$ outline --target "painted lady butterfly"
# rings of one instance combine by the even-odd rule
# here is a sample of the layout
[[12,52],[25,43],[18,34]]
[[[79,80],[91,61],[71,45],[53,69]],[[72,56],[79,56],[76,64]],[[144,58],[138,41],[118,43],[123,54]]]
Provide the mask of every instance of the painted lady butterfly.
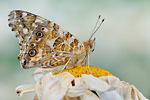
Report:
[[20,54],[18,58],[23,68],[27,69],[28,68],[38,67],[43,68],[50,68],[59,66],[63,65],[74,66],[81,64],[86,61],[89,52],[93,51],[94,49],[95,43],[95,39],[93,40],[90,39],[82,44],[76,37],[55,23],[52,22],[37,15],[24,11],[18,10],[14,10],[16,11],[11,11],[9,15],[9,26],[13,29],[11,30],[16,32],[16,36],[19,40],[20,50]]

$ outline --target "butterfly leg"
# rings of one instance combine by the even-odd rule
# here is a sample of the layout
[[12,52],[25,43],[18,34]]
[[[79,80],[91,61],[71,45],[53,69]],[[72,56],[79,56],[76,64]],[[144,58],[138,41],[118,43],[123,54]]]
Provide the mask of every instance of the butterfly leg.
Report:
[[85,66],[87,64],[87,60],[85,60]]
[[91,75],[92,75],[90,68],[90,57],[89,59],[90,52],[90,48],[88,51],[88,57],[87,55],[88,59],[88,68]]
[[62,69],[60,73],[65,69],[66,69],[67,64],[68,65],[71,60],[73,55],[72,55],[67,62]]

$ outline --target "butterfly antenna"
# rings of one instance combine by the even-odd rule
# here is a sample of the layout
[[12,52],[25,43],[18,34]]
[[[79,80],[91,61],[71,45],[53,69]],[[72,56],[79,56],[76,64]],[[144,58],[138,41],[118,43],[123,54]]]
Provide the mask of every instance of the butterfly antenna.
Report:
[[[90,41],[93,36],[97,31],[100,27],[103,22],[104,22],[104,17],[98,27],[97,26],[98,23],[101,16],[100,14],[98,18],[98,19],[94,28],[92,34],[89,39],[89,43]],[[89,59],[90,51],[90,47],[88,50],[88,68],[91,75],[92,75],[90,68],[90,60],[89,62],[90,58]],[[97,27],[97,28],[96,29],[96,27]]]
[[95,31],[94,30],[92,34],[89,39],[90,41],[93,36],[97,31],[100,27],[102,23],[103,23],[105,19],[103,18],[101,22],[97,28],[96,27],[98,22],[100,18],[100,14],[97,21],[97,22],[94,29]]
[[94,32],[96,28],[98,23],[101,16],[102,15],[99,15],[97,21],[93,30],[92,33]]

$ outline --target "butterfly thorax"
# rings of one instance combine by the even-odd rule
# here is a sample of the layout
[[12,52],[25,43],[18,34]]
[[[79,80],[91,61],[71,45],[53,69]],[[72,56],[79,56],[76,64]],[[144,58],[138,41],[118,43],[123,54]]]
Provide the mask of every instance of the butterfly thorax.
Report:
[[88,40],[88,41],[83,42],[83,44],[86,50],[87,51],[93,47],[93,41],[92,40]]
[[88,56],[88,54],[90,54],[93,50],[94,52],[95,42],[95,38],[92,42],[92,40],[90,40],[83,42],[84,48],[84,50],[81,50],[79,54],[77,53],[75,53],[73,57],[75,58],[71,59],[75,62],[71,63],[75,65],[74,66],[81,64],[86,61],[86,60]]
[[95,37],[94,40],[90,40],[83,42],[84,47],[87,53],[90,53],[94,51],[95,47]]

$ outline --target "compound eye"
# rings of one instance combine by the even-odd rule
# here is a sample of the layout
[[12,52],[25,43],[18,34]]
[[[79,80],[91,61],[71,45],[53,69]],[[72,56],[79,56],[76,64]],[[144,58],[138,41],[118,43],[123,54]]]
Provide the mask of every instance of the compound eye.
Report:
[[40,38],[44,36],[44,34],[40,31],[36,33],[36,36]]
[[30,49],[28,54],[29,54],[30,57],[34,57],[36,54],[36,50],[34,49]]

